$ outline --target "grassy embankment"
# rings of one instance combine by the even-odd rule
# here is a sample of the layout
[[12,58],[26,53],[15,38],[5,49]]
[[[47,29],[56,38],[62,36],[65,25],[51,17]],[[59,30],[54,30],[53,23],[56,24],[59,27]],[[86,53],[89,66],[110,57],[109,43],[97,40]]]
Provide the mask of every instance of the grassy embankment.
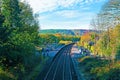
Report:
[[83,57],[78,60],[80,63],[79,62],[80,72],[84,75],[82,76],[86,79],[84,80],[120,80],[120,61],[116,61],[113,63],[108,60],[97,58],[88,56],[84,56],[86,57]]
[[49,58],[50,57],[45,57],[47,58],[42,58],[42,62],[40,62],[40,64],[35,67],[31,73],[27,76],[26,75],[26,80],[35,80],[36,78],[39,74],[43,68],[46,62]]

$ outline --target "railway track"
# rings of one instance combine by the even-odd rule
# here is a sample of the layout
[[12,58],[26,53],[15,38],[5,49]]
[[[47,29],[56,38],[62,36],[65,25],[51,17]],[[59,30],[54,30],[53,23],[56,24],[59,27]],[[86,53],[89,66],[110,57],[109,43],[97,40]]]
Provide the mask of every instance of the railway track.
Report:
[[53,60],[48,68],[44,77],[44,78],[37,79],[40,80],[77,80],[77,79],[73,77],[76,75],[73,64],[70,54],[72,46],[73,46],[73,44],[69,44],[71,45],[68,45],[61,49],[57,54]]

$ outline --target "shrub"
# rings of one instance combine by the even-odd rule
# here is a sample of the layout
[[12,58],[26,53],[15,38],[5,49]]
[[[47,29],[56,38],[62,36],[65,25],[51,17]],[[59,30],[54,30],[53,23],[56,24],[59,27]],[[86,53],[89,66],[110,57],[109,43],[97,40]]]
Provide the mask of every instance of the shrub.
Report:
[[87,56],[88,57],[84,57],[80,59],[79,58],[80,64],[79,65],[83,74],[84,74],[84,77],[88,80],[120,80],[119,77],[120,79],[120,61],[114,62],[116,63],[111,63],[107,60],[103,60],[96,58],[89,57]]

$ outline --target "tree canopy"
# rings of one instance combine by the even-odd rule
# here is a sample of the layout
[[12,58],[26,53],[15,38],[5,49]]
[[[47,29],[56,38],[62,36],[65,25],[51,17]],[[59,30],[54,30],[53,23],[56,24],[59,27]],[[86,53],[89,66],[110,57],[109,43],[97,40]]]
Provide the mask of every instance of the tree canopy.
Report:
[[[10,72],[12,72],[14,76],[14,78],[21,79],[25,78],[23,77],[25,76],[21,77],[24,73],[33,67],[35,65],[32,65],[35,59],[36,59],[35,55],[36,51],[35,47],[39,45],[38,42],[38,32],[39,26],[36,18],[33,14],[32,10],[28,4],[27,3],[19,2],[19,0],[2,0],[2,3],[0,3],[0,66],[0,70],[2,66],[2,68],[4,71],[7,70]],[[34,59],[32,60],[29,58],[34,57]],[[1,72],[0,74],[1,76]],[[18,72],[15,72],[16,71]]]

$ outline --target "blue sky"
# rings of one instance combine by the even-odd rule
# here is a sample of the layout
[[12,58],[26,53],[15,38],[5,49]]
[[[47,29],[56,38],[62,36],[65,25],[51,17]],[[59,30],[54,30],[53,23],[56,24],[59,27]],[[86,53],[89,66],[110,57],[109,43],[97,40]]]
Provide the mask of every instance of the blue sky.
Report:
[[107,0],[27,0],[33,9],[34,13],[40,14],[39,15],[38,19],[39,21],[41,30],[42,29],[89,29],[90,27],[90,22],[92,18],[96,16],[96,15],[100,10],[102,6]]

